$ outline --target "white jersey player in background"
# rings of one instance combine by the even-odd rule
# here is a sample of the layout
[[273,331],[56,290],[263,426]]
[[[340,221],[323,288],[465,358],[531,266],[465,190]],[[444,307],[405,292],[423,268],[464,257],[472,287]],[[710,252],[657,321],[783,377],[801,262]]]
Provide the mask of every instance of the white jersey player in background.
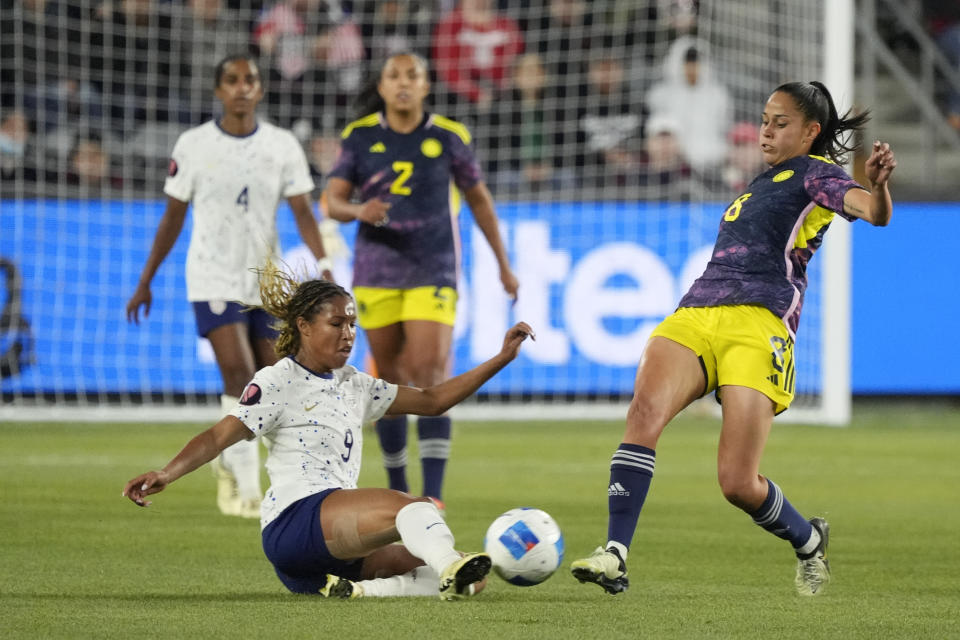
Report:
[[521,343],[533,333],[530,327],[521,321],[507,332],[500,352],[477,368],[425,389],[393,384],[373,377],[346,364],[356,337],[356,303],[342,287],[325,280],[312,280],[299,284],[270,263],[261,271],[261,294],[264,308],[282,321],[276,348],[282,360],[257,372],[232,411],[208,430],[193,438],[163,469],[139,475],[128,482],[122,493],[140,506],[150,505],[146,498],[209,461],[234,443],[260,436],[268,446],[267,469],[272,483],[262,505],[262,539],[264,551],[284,585],[292,592],[320,594],[330,597],[372,597],[438,595],[447,601],[472,595],[483,587],[492,562],[486,553],[462,554],[454,549],[454,538],[432,500],[385,488],[358,489],[363,425],[389,413],[439,415],[467,397],[517,356]]
[[[224,392],[220,399],[225,412],[230,410],[256,370],[276,362],[273,345],[276,333],[270,325],[273,319],[262,310],[248,311],[260,305],[256,272],[271,255],[280,255],[275,213],[282,198],[286,198],[293,212],[301,238],[318,261],[318,269],[326,279],[331,276],[309,196],[314,186],[303,150],[292,133],[256,119],[256,108],[264,94],[258,69],[251,56],[239,55],[226,58],[216,68],[215,95],[223,104],[223,116],[182,133],[173,150],[164,190],[169,199],[136,289],[126,307],[128,320],[139,324],[139,309],[148,317],[152,301],[150,282],[182,231],[189,202],[193,204],[193,223],[186,265],[187,296],[195,311],[199,336],[209,339],[223,380]],[[261,499],[259,453],[256,443],[242,442],[224,452],[213,467],[218,479],[218,506],[224,514],[258,518]]]

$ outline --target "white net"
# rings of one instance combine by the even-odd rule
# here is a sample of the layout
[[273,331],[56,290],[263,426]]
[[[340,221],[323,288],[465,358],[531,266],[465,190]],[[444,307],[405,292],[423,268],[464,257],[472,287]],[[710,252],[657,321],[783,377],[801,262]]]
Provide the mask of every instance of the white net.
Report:
[[[635,367],[646,337],[703,268],[722,210],[761,167],[755,140],[757,115],[768,92],[781,81],[815,79],[822,68],[822,2],[727,0],[461,2],[401,0],[327,2],[316,0],[252,3],[225,0],[82,2],[0,0],[0,150],[2,226],[0,252],[5,279],[0,338],[4,411],[56,407],[215,406],[222,382],[208,347],[198,338],[185,294],[183,269],[190,222],[153,282],[153,312],[142,326],[127,325],[124,312],[163,211],[162,187],[170,150],[179,133],[216,115],[213,67],[228,52],[257,52],[267,92],[260,115],[295,132],[307,151],[319,188],[334,155],[340,128],[360,115],[354,102],[368,75],[392,52],[411,49],[429,59],[433,81],[431,109],[467,123],[498,205],[508,249],[522,284],[520,302],[512,308],[502,295],[486,244],[466,215],[462,216],[464,277],[454,356],[458,372],[498,350],[504,329],[517,318],[532,322],[539,336],[519,360],[484,387],[472,407],[505,407],[504,415],[524,415],[524,406],[554,404],[569,416],[571,406],[621,405],[630,398]],[[814,260],[798,348],[800,404],[816,406],[821,378],[820,336],[823,326],[818,261]],[[278,215],[282,244],[295,255],[304,250],[285,207]],[[347,281],[353,230],[348,224],[337,279]],[[364,366],[363,340],[354,361]]]

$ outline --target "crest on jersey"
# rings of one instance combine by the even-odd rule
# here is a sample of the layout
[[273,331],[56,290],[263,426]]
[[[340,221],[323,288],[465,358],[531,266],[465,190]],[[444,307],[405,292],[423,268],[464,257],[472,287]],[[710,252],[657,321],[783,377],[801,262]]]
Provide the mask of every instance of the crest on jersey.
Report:
[[782,182],[787,180],[794,175],[794,170],[785,170],[775,175],[772,179],[773,182]]
[[434,158],[438,157],[442,154],[443,150],[442,144],[436,138],[426,138],[421,145],[421,151],[423,155],[429,158]]
[[239,402],[242,405],[248,406],[258,404],[262,394],[260,387],[254,383],[249,383],[245,388]]
[[168,169],[168,174],[171,178],[176,175],[178,171],[178,166],[175,160],[172,157],[169,162]]

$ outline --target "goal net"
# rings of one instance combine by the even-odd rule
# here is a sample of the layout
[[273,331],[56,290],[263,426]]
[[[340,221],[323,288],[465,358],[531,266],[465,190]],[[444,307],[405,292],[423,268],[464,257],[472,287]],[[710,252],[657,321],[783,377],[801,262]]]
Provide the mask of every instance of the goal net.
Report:
[[[839,99],[851,101],[851,59],[835,56],[828,33],[832,14],[848,2],[722,0],[635,2],[352,1],[290,0],[255,4],[233,1],[50,3],[18,0],[0,4],[0,262],[3,312],[0,321],[0,419],[130,417],[141,407],[148,416],[206,418],[219,412],[220,375],[208,344],[197,336],[183,276],[191,220],[152,283],[152,312],[139,326],[128,324],[124,308],[145,262],[165,204],[162,189],[170,151],[179,133],[218,115],[213,76],[214,63],[231,52],[256,52],[267,92],[259,115],[294,132],[305,148],[319,189],[336,153],[340,129],[359,115],[353,99],[390,52],[415,51],[430,61],[431,109],[468,125],[501,219],[503,236],[522,287],[515,305],[503,295],[492,254],[466,208],[460,217],[463,278],[453,354],[454,372],[464,371],[498,351],[505,329],[521,318],[534,326],[538,339],[525,345],[521,356],[458,409],[462,416],[508,418],[622,417],[631,395],[635,369],[647,336],[704,268],[723,211],[763,166],[756,147],[758,114],[770,90],[783,81],[825,78]],[[797,401],[788,416],[841,424],[849,412],[849,364],[843,264],[849,243],[838,221],[812,264],[797,346]],[[336,279],[349,284],[354,226],[324,223],[324,238],[337,257]],[[287,263],[310,263],[285,204],[277,219]],[[362,335],[352,362],[369,366]]]

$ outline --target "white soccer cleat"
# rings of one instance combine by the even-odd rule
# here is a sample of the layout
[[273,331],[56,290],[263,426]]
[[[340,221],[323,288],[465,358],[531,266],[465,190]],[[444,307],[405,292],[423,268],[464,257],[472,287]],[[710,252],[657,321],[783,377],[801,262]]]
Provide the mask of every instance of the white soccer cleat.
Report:
[[492,561],[489,555],[485,553],[471,553],[464,556],[447,567],[440,576],[439,597],[443,600],[457,600],[471,596],[478,591],[473,585],[483,580],[492,568]]
[[804,558],[798,558],[798,562],[795,579],[795,585],[798,592],[801,596],[815,596],[821,594],[831,578],[829,563],[826,557],[829,533],[829,525],[823,518],[812,518],[809,523],[820,533],[821,541],[812,554]]
[[218,508],[222,514],[232,516],[241,515],[243,508],[241,497],[240,499],[236,478],[233,473],[226,469],[222,462],[220,454],[210,462],[212,472],[217,480],[217,504]]
[[571,563],[571,572],[581,583],[590,582],[597,584],[610,594],[615,595],[626,590],[629,585],[625,563],[615,549],[605,549],[599,546],[591,555],[586,558],[575,560]]

